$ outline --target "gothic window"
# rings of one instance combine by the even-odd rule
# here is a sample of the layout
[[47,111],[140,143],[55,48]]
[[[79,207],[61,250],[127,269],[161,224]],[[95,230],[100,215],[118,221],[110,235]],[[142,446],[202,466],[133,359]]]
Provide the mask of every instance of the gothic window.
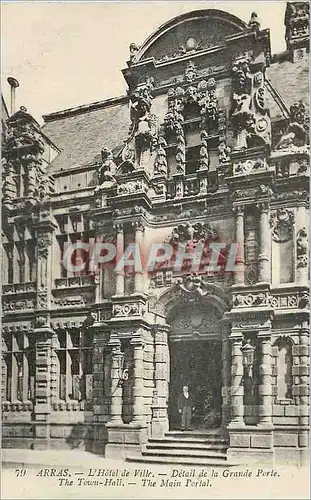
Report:
[[67,278],[73,276],[78,276],[89,273],[89,254],[86,250],[78,248],[72,255],[71,264],[76,266],[85,263],[84,270],[75,272],[68,269],[66,267],[63,263],[65,253],[69,247],[79,242],[86,243],[92,243],[94,240],[94,231],[91,229],[88,221],[83,214],[77,213],[68,215],[63,214],[56,217],[58,224],[58,231],[56,236],[58,245],[55,251],[55,259],[59,262],[60,276],[55,277]]
[[27,195],[27,172],[21,164],[19,163],[20,164],[16,165],[15,170],[14,180],[16,184],[16,190],[17,194],[16,196],[17,198],[22,197]]
[[23,402],[34,400],[35,371],[35,347],[34,340],[31,335],[20,332],[15,334],[5,334],[3,337],[2,357],[3,357],[2,384],[2,396],[3,400],[12,402],[19,401]]
[[13,231],[10,231],[10,234],[5,234],[4,239],[2,253],[2,283],[4,284],[23,283],[36,280],[36,242],[29,234],[29,232],[25,238],[25,232],[19,234],[17,238],[13,239]]
[[59,399],[65,401],[71,400],[78,401],[90,401],[92,397],[92,383],[93,377],[92,348],[93,342],[92,333],[84,332],[80,329],[71,329],[69,330],[60,330],[58,333],[58,338],[56,342],[56,352],[58,357],[58,361],[57,365],[59,381]]
[[277,400],[280,402],[285,400],[292,399],[292,393],[293,379],[292,372],[293,366],[292,343],[291,339],[287,338],[279,338],[274,344],[277,349],[276,352],[275,362],[276,370],[275,368],[276,378],[276,388]]
[[258,223],[256,218],[254,214],[248,213],[245,218],[245,225],[244,229],[245,233],[245,265],[246,269],[245,276],[245,280],[247,284],[252,284],[256,283],[257,279],[258,270],[257,266],[258,260]]

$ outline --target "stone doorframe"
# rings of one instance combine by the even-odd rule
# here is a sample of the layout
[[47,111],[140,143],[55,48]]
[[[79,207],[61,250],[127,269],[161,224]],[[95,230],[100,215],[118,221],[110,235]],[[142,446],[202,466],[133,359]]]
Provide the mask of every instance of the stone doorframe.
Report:
[[177,284],[166,290],[158,297],[158,301],[163,305],[166,312],[165,318],[158,318],[159,324],[154,325],[155,331],[155,378],[156,388],[152,405],[151,436],[158,438],[163,436],[169,430],[168,409],[167,403],[169,395],[170,355],[168,342],[170,329],[168,320],[173,310],[183,304],[188,305],[212,305],[219,312],[222,319],[219,322],[219,330],[221,335],[222,347],[222,423],[221,428],[225,430],[229,421],[230,413],[230,346],[229,342],[230,326],[225,318],[225,314],[230,308],[228,298],[223,289],[214,284],[206,284],[201,282],[200,287],[192,286],[185,287],[183,283]]

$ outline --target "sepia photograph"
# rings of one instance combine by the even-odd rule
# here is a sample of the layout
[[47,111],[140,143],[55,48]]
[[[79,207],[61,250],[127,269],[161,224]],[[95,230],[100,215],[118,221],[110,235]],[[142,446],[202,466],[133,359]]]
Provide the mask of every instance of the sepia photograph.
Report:
[[25,1],[2,1],[1,136],[2,215],[1,222],[1,336],[1,467],[3,499],[61,498],[296,499],[309,498],[309,146],[309,2],[283,1],[51,1]]

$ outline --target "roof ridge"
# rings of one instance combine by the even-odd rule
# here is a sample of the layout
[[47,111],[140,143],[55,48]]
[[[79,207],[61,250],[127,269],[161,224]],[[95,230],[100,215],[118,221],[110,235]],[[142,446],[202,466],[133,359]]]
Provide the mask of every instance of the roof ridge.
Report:
[[75,115],[89,112],[106,107],[107,107],[125,102],[129,97],[126,95],[110,98],[100,101],[93,102],[91,103],[78,106],[61,110],[43,115],[42,116],[44,122],[43,128],[46,123],[62,118]]

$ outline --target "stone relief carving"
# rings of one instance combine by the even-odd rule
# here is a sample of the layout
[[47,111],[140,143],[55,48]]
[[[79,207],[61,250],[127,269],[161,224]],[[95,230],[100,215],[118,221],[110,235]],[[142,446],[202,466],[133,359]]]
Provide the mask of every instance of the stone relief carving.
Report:
[[272,239],[276,242],[280,243],[288,241],[293,237],[293,233],[294,213],[286,209],[280,209],[273,213],[270,219],[270,226],[272,229]]
[[202,276],[190,275],[192,276],[186,276],[177,279],[177,283],[182,291],[187,293],[194,293],[200,295],[198,296],[203,296],[208,295],[209,291]]
[[240,58],[233,63],[232,68],[232,83],[233,87],[232,106],[230,115],[231,121],[236,133],[236,144],[235,149],[245,149],[248,147],[257,146],[261,144],[271,144],[271,124],[268,110],[266,106],[265,94],[264,77],[262,72],[252,75],[250,67],[250,61],[246,58]]
[[207,143],[208,135],[206,131],[207,130],[202,130],[200,135],[201,139],[200,158],[200,170],[209,170],[210,162],[209,154],[208,149],[208,141]]
[[52,243],[51,234],[49,233],[43,233],[38,235],[37,241],[38,257],[47,259],[49,248],[50,247]]
[[208,240],[215,239],[217,233],[211,227],[208,223],[203,223],[199,222],[193,223],[188,222],[185,224],[181,224],[174,228],[171,234],[167,239],[168,242],[173,243],[183,243],[188,241],[199,242],[203,242]]
[[118,317],[140,316],[144,314],[145,310],[145,305],[138,302],[130,302],[132,303],[122,304],[114,304],[113,307],[113,316]]
[[297,236],[296,244],[297,252],[297,267],[300,268],[307,267],[308,263],[308,235],[305,226],[298,231]]
[[120,195],[127,195],[132,194],[136,192],[145,192],[147,191],[147,187],[145,183],[141,180],[137,179],[139,180],[134,181],[130,181],[123,184],[119,184],[117,188],[117,194]]
[[189,61],[186,68],[184,78],[187,83],[191,83],[196,79],[197,75],[197,71],[195,63],[193,61]]
[[254,172],[254,173],[260,171],[269,169],[265,159],[258,158],[260,159],[242,161],[233,164],[233,174],[236,175],[247,175]]

